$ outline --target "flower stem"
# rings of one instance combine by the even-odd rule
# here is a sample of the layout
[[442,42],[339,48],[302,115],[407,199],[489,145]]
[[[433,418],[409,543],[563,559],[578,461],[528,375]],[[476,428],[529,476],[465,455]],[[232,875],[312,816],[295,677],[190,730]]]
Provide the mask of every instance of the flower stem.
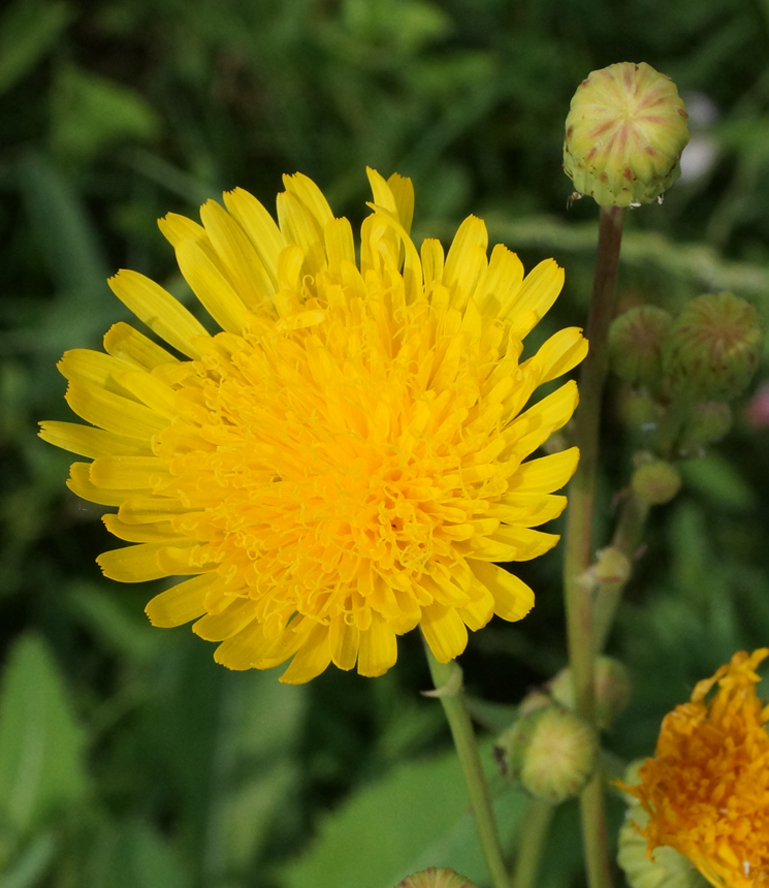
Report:
[[[491,877],[493,888],[510,888],[507,871],[504,863],[488,787],[483,773],[472,724],[463,698],[461,680],[461,670],[454,660],[445,665],[438,662],[425,644],[426,654],[432,678],[449,724],[457,752],[467,785],[482,850]],[[457,682],[457,669],[460,673]]]
[[[594,651],[593,608],[593,584],[585,582],[584,575],[593,560],[592,528],[596,485],[600,418],[603,385],[608,365],[607,343],[609,327],[613,313],[624,213],[622,207],[601,208],[596,266],[587,331],[590,350],[581,368],[579,387],[581,404],[575,418],[575,442],[580,449],[580,464],[569,488],[564,575],[569,656],[578,713],[593,724],[593,665]],[[583,837],[590,888],[610,888],[611,880],[608,858],[601,775],[599,771],[582,793],[581,804]]]
[[[631,491],[622,504],[620,515],[611,545],[621,551],[632,563],[642,539],[643,531],[651,505]],[[595,592],[593,613],[594,625],[594,651],[597,656],[603,651],[618,606],[627,580],[619,582],[607,582],[599,584]]]
[[531,798],[525,812],[518,844],[519,849],[513,881],[516,888],[533,888],[536,882],[542,855],[555,811],[556,805],[541,799]]

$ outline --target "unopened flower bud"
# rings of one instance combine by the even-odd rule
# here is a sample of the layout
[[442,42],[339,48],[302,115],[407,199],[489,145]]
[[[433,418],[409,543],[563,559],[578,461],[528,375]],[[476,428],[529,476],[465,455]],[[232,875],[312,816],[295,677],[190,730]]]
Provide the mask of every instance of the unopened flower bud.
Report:
[[671,80],[645,63],[636,64],[624,62],[591,73],[575,92],[567,118],[564,151],[564,168],[580,194],[591,195],[602,208],[654,202],[680,175],[679,158],[689,139],[685,106]]
[[688,303],[672,324],[663,349],[663,370],[674,386],[698,399],[730,400],[741,394],[748,386],[758,366],[763,346],[763,332],[761,323],[754,305],[730,293],[700,295]]
[[632,569],[630,561],[625,553],[614,546],[610,546],[598,551],[596,563],[594,569],[596,579],[602,583],[624,583],[629,579]]
[[[599,730],[606,730],[615,718],[625,709],[629,701],[631,690],[630,680],[624,665],[616,659],[606,656],[601,656],[596,659],[594,667],[594,714],[596,726]],[[570,711],[576,710],[576,704],[570,668],[564,668],[551,680],[549,687],[553,699]]]
[[616,318],[611,325],[609,335],[609,352],[611,369],[619,377],[630,382],[642,382],[651,385],[659,379],[662,366],[662,347],[673,319],[667,311],[650,305],[645,305],[632,308]]
[[540,690],[535,690],[527,694],[520,703],[519,710],[519,716],[522,717],[538,709],[542,709],[552,704],[552,698],[546,693]]
[[660,417],[660,408],[656,401],[647,393],[633,390],[626,386],[619,396],[618,406],[620,418],[626,427],[630,429],[646,429],[656,426]]
[[504,751],[507,774],[518,781],[533,796],[556,803],[563,801],[579,792],[592,774],[597,759],[598,745],[596,735],[583,720],[559,706],[552,705],[544,709],[538,709],[518,720],[507,734]]
[[680,489],[682,484],[680,474],[674,466],[667,462],[660,460],[654,460],[636,467],[631,479],[631,486],[636,495],[651,504],[657,505],[666,503],[673,499]]
[[707,401],[696,404],[687,420],[682,436],[682,446],[701,445],[715,443],[723,438],[730,431],[732,424],[732,411],[728,404],[716,401]]
[[475,884],[467,878],[458,874],[452,869],[445,867],[438,868],[430,867],[425,870],[407,877],[397,884],[396,888],[478,888]]

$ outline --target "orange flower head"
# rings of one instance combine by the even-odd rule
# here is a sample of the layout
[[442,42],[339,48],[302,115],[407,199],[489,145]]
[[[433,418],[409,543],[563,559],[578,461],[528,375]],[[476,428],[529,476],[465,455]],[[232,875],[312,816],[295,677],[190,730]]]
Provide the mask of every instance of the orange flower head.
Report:
[[[643,832],[648,842],[648,853],[660,846],[669,846],[686,855],[715,888],[758,888],[769,883],[769,735],[766,729],[769,710],[756,695],[755,686],[760,679],[754,670],[769,654],[769,647],[751,653],[737,652],[729,664],[721,666],[712,677],[698,682],[688,703],[679,706],[664,718],[654,758],[647,759],[639,770],[640,785],[623,787],[639,799],[650,818]],[[717,684],[718,688],[710,700],[704,699]]]

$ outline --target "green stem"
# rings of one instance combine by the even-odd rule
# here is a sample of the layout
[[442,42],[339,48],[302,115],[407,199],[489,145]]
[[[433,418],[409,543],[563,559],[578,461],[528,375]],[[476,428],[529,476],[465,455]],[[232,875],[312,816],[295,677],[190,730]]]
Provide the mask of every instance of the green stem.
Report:
[[[642,539],[644,528],[650,507],[649,502],[630,492],[622,505],[619,519],[611,545],[622,552],[632,563]],[[595,593],[593,613],[594,652],[598,656],[603,650],[627,580],[615,582],[607,582],[599,584]]]
[[[489,792],[482,768],[472,724],[464,702],[461,685],[461,669],[454,661],[442,665],[435,658],[427,645],[424,645],[432,678],[437,690],[446,692],[438,695],[448,721],[467,786],[484,857],[486,861],[494,888],[511,888],[503,858]],[[455,670],[459,670],[460,681],[456,683],[457,676]]]
[[[593,724],[593,662],[594,652],[593,609],[593,584],[585,581],[585,573],[593,561],[592,529],[598,459],[599,430],[603,385],[608,365],[607,339],[613,311],[624,215],[623,208],[601,208],[596,266],[587,331],[591,349],[581,367],[579,388],[581,404],[575,418],[575,442],[580,449],[580,464],[570,486],[567,519],[564,576],[569,656],[578,713]],[[609,888],[611,881],[608,859],[601,778],[599,773],[583,792],[581,802],[583,835],[589,884],[590,888]]]
[[533,888],[536,882],[542,855],[556,808],[552,803],[540,799],[532,798],[527,806],[520,832],[519,849],[513,882],[516,888]]

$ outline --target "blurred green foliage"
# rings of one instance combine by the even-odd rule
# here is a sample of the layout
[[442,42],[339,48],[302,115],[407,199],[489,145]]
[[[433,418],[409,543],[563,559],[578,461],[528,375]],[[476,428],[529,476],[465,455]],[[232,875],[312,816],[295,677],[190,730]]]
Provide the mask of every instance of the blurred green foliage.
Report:
[[[673,77],[693,109],[693,143],[700,159],[658,206],[630,214],[623,251],[621,305],[648,301],[671,308],[703,290],[729,289],[754,301],[766,319],[769,295],[769,3],[744,0],[626,0],[215,0],[13,0],[0,14],[0,231],[3,294],[0,303],[0,630],[3,674],[0,695],[0,884],[5,888],[235,888],[387,888],[417,865],[454,864],[482,883],[486,880],[438,704],[417,694],[430,683],[416,636],[403,638],[398,667],[377,681],[329,671],[306,687],[280,687],[274,673],[229,674],[211,662],[212,649],[185,630],[152,630],[141,611],[156,587],[126,588],[102,579],[92,559],[111,544],[98,519],[101,509],[78,501],[64,488],[69,458],[35,438],[36,420],[69,418],[55,363],[67,347],[96,346],[111,323],[127,316],[104,282],[121,265],[160,280],[183,300],[189,296],[154,221],[169,210],[195,215],[199,203],[239,184],[270,205],[283,173],[301,170],[317,179],[337,212],[357,222],[365,215],[365,164],[414,177],[417,194],[416,235],[448,238],[469,211],[487,218],[492,237],[521,252],[528,266],[550,254],[568,269],[566,293],[537,335],[584,321],[596,228],[596,209],[583,200],[566,211],[569,181],[559,172],[563,122],[573,89],[590,70],[621,60],[646,61]],[[651,752],[661,716],[738,648],[752,648],[769,640],[769,560],[763,504],[769,496],[769,431],[749,425],[739,404],[736,431],[706,459],[684,466],[685,494],[654,514],[647,546],[610,645],[632,671],[635,700],[610,737],[614,750],[625,758]],[[565,661],[558,550],[520,572],[538,591],[538,607],[521,625],[493,624],[473,637],[463,661],[479,724],[498,729],[528,686],[548,679]],[[630,450],[609,394],[598,539],[610,532],[613,494],[627,482]],[[553,825],[558,854],[547,859],[541,884],[554,888],[579,883],[580,851],[574,807],[565,805]],[[496,786],[506,848],[511,848],[524,800]]]

